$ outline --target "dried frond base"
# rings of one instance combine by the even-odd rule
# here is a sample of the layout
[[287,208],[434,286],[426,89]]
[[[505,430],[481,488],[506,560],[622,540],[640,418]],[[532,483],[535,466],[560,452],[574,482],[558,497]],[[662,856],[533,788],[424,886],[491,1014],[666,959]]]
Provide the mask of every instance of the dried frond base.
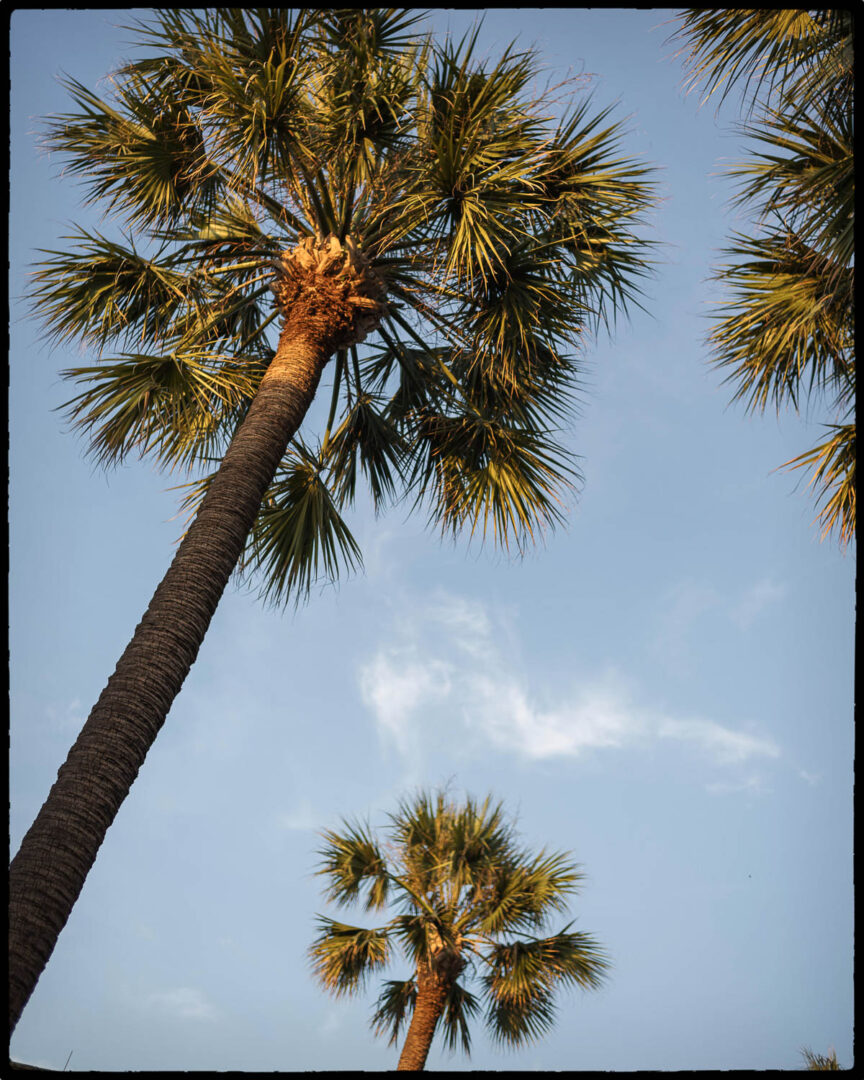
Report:
[[350,236],[341,243],[335,235],[324,238],[307,237],[294,248],[286,250],[278,261],[272,264],[276,274],[271,289],[288,325],[294,333],[307,333],[328,344],[328,352],[347,347],[362,340],[377,327],[385,308],[386,287]]

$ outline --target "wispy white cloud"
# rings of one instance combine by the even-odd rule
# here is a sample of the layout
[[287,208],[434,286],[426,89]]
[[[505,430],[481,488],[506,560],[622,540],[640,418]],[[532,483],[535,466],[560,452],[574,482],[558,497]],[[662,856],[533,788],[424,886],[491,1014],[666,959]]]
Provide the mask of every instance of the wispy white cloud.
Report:
[[379,729],[385,737],[390,739],[404,756],[408,756],[416,747],[415,729],[410,721],[419,709],[447,697],[451,690],[450,665],[434,658],[422,660],[412,648],[383,648],[360,671],[360,688],[362,699],[374,712]]
[[152,993],[147,999],[148,1005],[178,1018],[210,1021],[216,1018],[217,1013],[215,1008],[203,992],[195,988],[189,987],[179,987]]
[[733,765],[761,757],[777,757],[780,751],[774,742],[759,735],[729,728],[710,720],[673,718],[636,703],[620,675],[611,669],[589,683],[578,683],[552,696],[519,670],[518,649],[505,645],[512,636],[507,621],[479,603],[439,593],[427,603],[412,603],[395,630],[399,645],[383,641],[359,671],[360,694],[375,719],[380,736],[407,759],[417,760],[421,746],[438,743],[476,754],[494,749],[532,759],[575,757],[588,751],[629,748],[648,741],[673,740],[693,745],[719,765]]
[[781,751],[772,740],[758,737],[742,732],[729,729],[710,721],[697,719],[685,720],[665,719],[657,726],[657,734],[662,738],[670,738],[693,742],[721,763],[741,762],[755,756],[777,757]]

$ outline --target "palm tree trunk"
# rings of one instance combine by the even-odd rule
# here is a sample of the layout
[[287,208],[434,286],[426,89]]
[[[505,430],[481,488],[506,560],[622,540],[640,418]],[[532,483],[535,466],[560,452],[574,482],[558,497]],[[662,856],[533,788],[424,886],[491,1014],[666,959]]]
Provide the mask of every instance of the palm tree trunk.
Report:
[[263,379],[258,392],[161,584],[63,765],[45,802],[10,866],[10,1034],[26,1004],[68,918],[107,831],[127,794],[195,659],[223,591],[240,556],[264,494],[287,447],[307,411],[333,346],[328,333],[310,334],[307,328],[290,319],[282,332],[278,350]]
[[425,961],[418,964],[417,981],[417,995],[414,1011],[397,1067],[397,1071],[421,1071],[424,1067],[438,1021],[442,1015],[450,987],[451,980],[443,973],[433,970]]

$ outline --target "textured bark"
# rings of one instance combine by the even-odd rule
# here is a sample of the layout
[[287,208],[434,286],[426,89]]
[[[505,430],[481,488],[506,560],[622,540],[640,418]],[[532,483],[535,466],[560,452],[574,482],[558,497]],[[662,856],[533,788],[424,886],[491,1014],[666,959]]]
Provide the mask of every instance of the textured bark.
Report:
[[428,961],[421,960],[417,968],[417,995],[414,1011],[396,1071],[421,1071],[424,1067],[437,1025],[443,1013],[449,992],[464,967],[464,962],[459,955],[443,949]]
[[53,950],[102,843],[196,657],[222,593],[239,558],[265,492],[286,449],[309,407],[334,343],[326,328],[291,318],[283,330],[278,349],[257,394],[161,584],[64,763],[49,795],[10,866],[10,1033]]

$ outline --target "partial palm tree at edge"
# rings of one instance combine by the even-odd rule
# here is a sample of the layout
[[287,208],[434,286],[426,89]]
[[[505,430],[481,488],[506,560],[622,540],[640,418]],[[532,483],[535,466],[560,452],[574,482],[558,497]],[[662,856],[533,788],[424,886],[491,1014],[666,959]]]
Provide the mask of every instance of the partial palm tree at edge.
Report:
[[824,537],[835,530],[842,546],[854,541],[856,525],[856,462],[854,296],[854,102],[852,12],[841,9],[682,9],[675,36],[684,42],[689,85],[705,84],[708,95],[743,85],[749,106],[740,132],[749,141],[750,155],[728,173],[740,182],[735,204],[753,213],[753,231],[733,233],[715,277],[728,289],[718,307],[709,341],[715,362],[729,371],[728,381],[738,385],[735,395],[755,411],[790,404],[797,411],[806,400],[828,401],[835,422],[823,424],[823,440],[780,467],[808,469]]

